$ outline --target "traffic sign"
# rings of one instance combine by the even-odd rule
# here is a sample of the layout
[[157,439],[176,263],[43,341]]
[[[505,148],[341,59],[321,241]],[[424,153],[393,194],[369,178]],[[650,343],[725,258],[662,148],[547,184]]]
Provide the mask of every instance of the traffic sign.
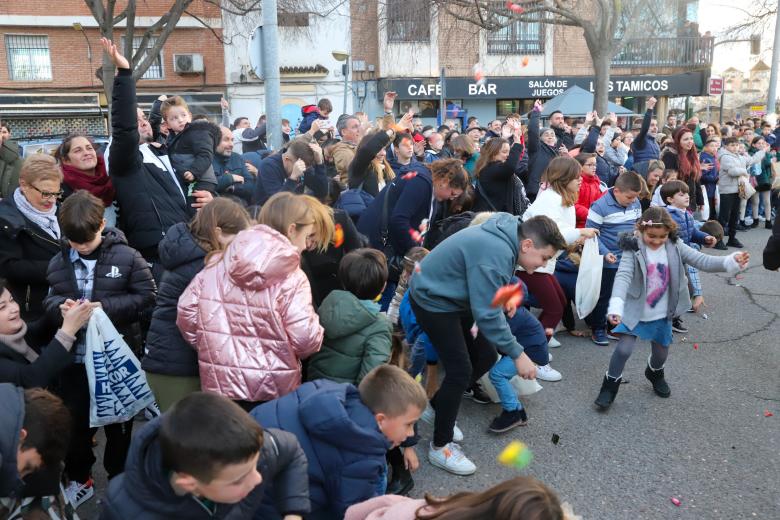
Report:
[[708,85],[708,91],[710,95],[719,95],[723,94],[723,78],[719,77],[710,77]]

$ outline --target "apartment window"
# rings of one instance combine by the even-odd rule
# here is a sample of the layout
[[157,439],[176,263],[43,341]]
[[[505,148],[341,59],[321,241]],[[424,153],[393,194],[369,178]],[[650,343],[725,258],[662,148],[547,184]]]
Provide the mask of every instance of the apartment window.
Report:
[[5,42],[10,80],[19,81],[52,81],[52,72],[48,36],[42,35],[5,35]]
[[[162,56],[162,51],[161,51],[152,62],[147,70],[144,74],[141,79],[164,79],[163,61]],[[143,56],[139,60],[139,64],[145,59],[146,53],[156,44],[156,37],[150,37],[148,41],[147,49]],[[135,36],[133,39],[133,56],[141,46],[142,36]],[[122,40],[122,46],[124,49],[124,42],[125,38],[123,35]]]
[[506,117],[511,114],[524,114],[530,111],[533,107],[533,100],[511,99],[500,99],[496,101],[496,114],[498,118]]
[[427,2],[411,2],[407,0],[386,0],[388,42],[429,42],[430,38],[430,8]]
[[[504,27],[488,34],[487,43],[487,53],[492,55],[539,54],[544,54],[544,26],[539,22],[525,22],[515,21]],[[500,20],[505,23],[507,19]]]
[[279,27],[309,27],[309,13],[278,12],[277,17],[277,23]]

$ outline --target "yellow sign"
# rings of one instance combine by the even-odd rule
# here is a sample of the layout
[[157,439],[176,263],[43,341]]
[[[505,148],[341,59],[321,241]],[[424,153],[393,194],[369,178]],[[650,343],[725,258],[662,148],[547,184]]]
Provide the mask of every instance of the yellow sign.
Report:
[[750,111],[751,115],[762,115],[766,114],[766,105],[753,105],[751,106],[750,107]]

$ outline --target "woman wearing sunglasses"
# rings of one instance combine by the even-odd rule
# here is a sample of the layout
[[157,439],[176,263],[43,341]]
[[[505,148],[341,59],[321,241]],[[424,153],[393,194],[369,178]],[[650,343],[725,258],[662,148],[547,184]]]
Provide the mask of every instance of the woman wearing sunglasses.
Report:
[[61,184],[63,176],[54,158],[40,153],[26,158],[20,172],[19,186],[12,195],[0,201],[0,276],[7,280],[9,289],[15,301],[19,303],[22,319],[29,323],[42,317],[44,312],[42,302],[48,291],[46,276],[48,264],[52,257],[60,251],[60,230],[57,218],[57,204],[62,194]]

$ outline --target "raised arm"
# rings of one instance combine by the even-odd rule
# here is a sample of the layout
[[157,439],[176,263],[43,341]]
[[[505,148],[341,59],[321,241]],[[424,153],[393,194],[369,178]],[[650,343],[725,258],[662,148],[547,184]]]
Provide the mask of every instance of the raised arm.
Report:
[[109,175],[114,176],[122,176],[136,172],[140,157],[138,150],[140,139],[138,127],[138,118],[135,81],[132,76],[132,70],[127,59],[120,54],[115,44],[106,38],[101,38],[101,44],[104,50],[111,58],[117,69],[117,74],[114,80],[111,108],[112,135],[109,156],[115,159],[111,161]]
[[363,146],[358,147],[348,170],[348,183],[350,188],[355,188],[366,180],[367,171],[372,161],[381,150],[390,143],[394,135],[393,129],[387,129],[389,130],[376,132]]

